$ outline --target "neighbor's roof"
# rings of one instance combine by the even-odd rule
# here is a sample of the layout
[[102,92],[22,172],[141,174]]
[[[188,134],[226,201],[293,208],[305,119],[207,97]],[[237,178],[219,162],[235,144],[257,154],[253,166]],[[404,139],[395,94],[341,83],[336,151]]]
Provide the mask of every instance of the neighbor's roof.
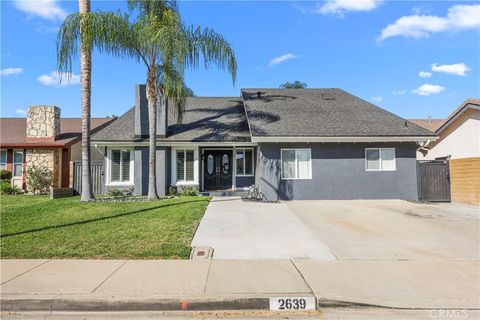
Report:
[[[60,134],[55,141],[27,141],[26,136],[26,118],[0,118],[0,145],[3,147],[65,147],[77,142],[81,139],[81,118],[61,118],[60,123]],[[91,132],[95,132],[109,124],[109,123],[115,119],[109,118],[91,118]]]
[[[241,98],[231,97],[192,97],[187,99],[181,125],[171,121],[168,129],[167,138],[161,140],[172,141],[231,141],[246,142],[250,141],[250,135],[246,118]],[[92,140],[97,141],[130,141],[137,140],[140,138],[135,136],[135,107],[133,107],[111,125],[92,136]]]
[[414,123],[428,130],[433,133],[441,126],[445,123],[446,119],[408,119],[409,121]]
[[431,132],[423,128],[340,89],[276,89],[255,88],[251,89],[241,89],[252,137],[356,137],[385,136],[433,136]]

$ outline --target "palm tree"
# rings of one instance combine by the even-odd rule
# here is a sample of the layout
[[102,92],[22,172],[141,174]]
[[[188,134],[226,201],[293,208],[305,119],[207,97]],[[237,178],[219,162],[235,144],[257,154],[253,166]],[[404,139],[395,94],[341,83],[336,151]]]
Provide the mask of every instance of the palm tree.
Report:
[[297,80],[292,83],[291,83],[287,81],[287,82],[280,85],[280,88],[287,89],[298,89],[307,88],[307,84],[302,82],[298,80]]
[[[82,42],[90,43],[100,51],[122,58],[133,58],[137,61],[144,64],[146,68],[146,92],[148,103],[149,125],[149,177],[148,200],[158,199],[156,187],[156,133],[157,108],[168,108],[168,104],[173,104],[180,122],[186,97],[188,91],[184,83],[184,68],[198,68],[201,61],[206,68],[214,65],[222,69],[227,69],[231,75],[234,84],[236,77],[236,60],[233,50],[230,45],[222,36],[211,29],[191,26],[187,27],[181,20],[176,1],[172,0],[128,0],[128,6],[131,12],[137,12],[136,18],[132,22],[129,16],[118,13],[104,12],[94,12],[84,17],[75,13],[68,16],[60,28],[57,41],[59,66],[62,71],[71,71],[71,60],[75,57],[79,36]],[[80,34],[80,24],[84,27],[82,31],[89,30]]]

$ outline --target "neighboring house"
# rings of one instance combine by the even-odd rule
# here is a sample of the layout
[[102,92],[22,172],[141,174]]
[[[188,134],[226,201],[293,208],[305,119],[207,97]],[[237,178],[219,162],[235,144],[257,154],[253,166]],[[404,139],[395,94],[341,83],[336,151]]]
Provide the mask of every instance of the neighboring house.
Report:
[[[28,109],[27,118],[0,118],[0,169],[6,169],[12,172],[12,184],[20,188],[26,189],[26,170],[32,166],[42,166],[51,170],[54,178],[53,187],[70,187],[71,170],[70,161],[81,160],[81,118],[60,118],[60,108],[52,106],[33,106]],[[96,132],[111,123],[114,119],[104,118],[91,118],[91,133]],[[103,156],[98,150],[91,148],[91,156],[93,160],[103,160]]]
[[411,121],[429,130],[439,136],[438,140],[430,142],[418,150],[417,157],[418,160],[450,159],[449,163],[450,167],[451,193],[452,201],[474,204],[480,205],[480,99],[468,99],[463,103],[446,119],[413,119]]
[[[254,184],[270,199],[417,199],[416,152],[418,145],[437,138],[435,134],[340,89],[241,89],[241,97],[188,97],[181,125],[174,122],[170,112],[164,110],[158,114],[157,141],[157,185],[159,194],[165,194],[170,186],[196,185],[201,191],[218,190],[244,190]],[[105,154],[105,190],[121,188],[133,188],[136,194],[146,194],[148,187],[148,114],[145,85],[136,87],[136,104],[113,124],[92,135],[92,143]]]

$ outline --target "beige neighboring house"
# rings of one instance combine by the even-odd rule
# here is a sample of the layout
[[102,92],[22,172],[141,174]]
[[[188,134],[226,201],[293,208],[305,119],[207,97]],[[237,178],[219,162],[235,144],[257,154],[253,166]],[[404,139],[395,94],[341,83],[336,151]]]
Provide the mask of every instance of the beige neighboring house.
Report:
[[[12,172],[12,184],[22,189],[27,189],[26,171],[29,167],[42,166],[51,170],[54,178],[53,187],[72,187],[72,161],[81,160],[81,118],[61,118],[60,109],[54,106],[33,106],[28,109],[27,118],[0,118],[0,169],[6,169]],[[115,119],[109,118],[91,118],[91,132],[93,133],[109,125]],[[91,160],[103,160],[104,155],[92,146],[91,151]]]
[[418,149],[417,156],[417,160],[422,160],[449,159],[450,169],[451,191],[452,201],[480,205],[480,99],[468,99],[463,103],[446,119],[411,119],[411,121],[431,131],[439,136],[438,140],[430,142]]

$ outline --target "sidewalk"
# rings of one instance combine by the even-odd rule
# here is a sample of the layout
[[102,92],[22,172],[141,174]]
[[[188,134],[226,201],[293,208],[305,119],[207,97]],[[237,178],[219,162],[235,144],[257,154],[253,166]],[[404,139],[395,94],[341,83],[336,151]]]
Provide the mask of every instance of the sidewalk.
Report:
[[250,260],[42,260],[1,260],[1,302],[3,311],[101,311],[178,310],[198,310],[269,309],[269,297],[288,296],[315,296],[318,307],[353,306],[369,306],[416,309],[479,309],[480,261],[450,261],[339,260],[335,261],[301,260],[254,261]]

